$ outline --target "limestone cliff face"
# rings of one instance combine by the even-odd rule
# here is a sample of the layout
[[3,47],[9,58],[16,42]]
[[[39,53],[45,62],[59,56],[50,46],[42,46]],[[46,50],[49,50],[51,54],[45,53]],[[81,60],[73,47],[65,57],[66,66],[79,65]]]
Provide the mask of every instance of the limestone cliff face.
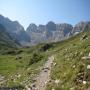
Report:
[[58,24],[53,23],[55,22],[50,21],[45,25],[40,25],[38,26],[34,24],[30,24],[26,31],[30,36],[31,38],[31,43],[35,43],[46,42],[54,42],[59,41],[64,39],[68,36],[69,36],[73,28],[72,25],[66,23]]
[[83,21],[81,22],[80,22],[74,26],[73,30],[71,31],[74,33],[78,33],[84,31],[87,26],[90,26],[90,22],[88,21],[84,21],[86,22]]

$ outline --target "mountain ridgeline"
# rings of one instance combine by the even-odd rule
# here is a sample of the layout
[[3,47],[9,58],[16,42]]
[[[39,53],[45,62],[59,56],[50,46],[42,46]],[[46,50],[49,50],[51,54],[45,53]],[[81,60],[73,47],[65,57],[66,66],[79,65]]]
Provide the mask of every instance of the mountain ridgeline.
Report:
[[27,27],[26,32],[22,25],[19,25],[21,24],[17,21],[12,21],[9,19],[1,15],[0,16],[0,24],[4,26],[7,32],[12,39],[17,42],[22,46],[27,46],[34,45],[40,43],[51,42],[55,42],[63,40],[68,38],[75,34],[76,34],[83,31],[88,26],[90,26],[90,22],[88,21],[86,21],[80,22],[73,27],[71,24],[63,23],[57,24],[52,21],[50,21],[45,25],[40,24],[38,27],[36,24],[32,23]]
[[9,19],[2,16],[0,16],[0,24],[2,24],[6,29],[9,34],[13,39],[17,41],[22,45],[23,45],[23,46],[29,42],[30,42],[30,38],[27,34],[22,26],[16,21],[12,21]]
[[55,24],[55,23],[51,21],[49,22],[45,25],[40,25],[38,26],[33,23],[30,24],[26,31],[31,38],[31,44],[36,44],[42,42],[55,42],[63,40],[68,38],[75,34],[79,33],[80,32],[84,31],[87,26],[90,26],[90,22],[86,21],[87,22],[80,22],[73,27],[71,24],[63,23],[59,24]]

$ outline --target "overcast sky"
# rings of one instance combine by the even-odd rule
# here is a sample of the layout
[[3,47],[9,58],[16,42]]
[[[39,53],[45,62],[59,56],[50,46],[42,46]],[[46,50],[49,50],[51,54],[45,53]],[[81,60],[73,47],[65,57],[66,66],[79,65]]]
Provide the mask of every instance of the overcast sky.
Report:
[[73,25],[80,21],[86,21],[86,20],[90,21],[90,0],[0,0],[0,14],[11,19],[12,20],[18,20],[20,23],[21,24],[26,28],[30,23],[34,23],[38,25],[39,24],[45,24],[49,21],[54,21],[56,23],[62,23],[64,22],[69,23]]

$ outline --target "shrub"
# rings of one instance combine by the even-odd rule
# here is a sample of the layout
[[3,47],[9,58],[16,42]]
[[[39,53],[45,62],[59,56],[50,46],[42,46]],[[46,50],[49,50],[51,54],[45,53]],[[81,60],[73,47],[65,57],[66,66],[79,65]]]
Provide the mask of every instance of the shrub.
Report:
[[52,47],[52,44],[45,44],[45,45],[41,47],[40,51],[45,51]]
[[38,63],[37,62],[43,59],[43,55],[39,53],[34,53],[31,58],[29,62],[29,66],[30,65],[34,63]]

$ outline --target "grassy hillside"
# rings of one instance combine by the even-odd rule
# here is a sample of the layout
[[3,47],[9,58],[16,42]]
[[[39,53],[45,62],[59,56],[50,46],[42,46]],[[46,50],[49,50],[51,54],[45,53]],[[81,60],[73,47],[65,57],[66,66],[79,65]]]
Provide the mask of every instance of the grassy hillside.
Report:
[[[38,44],[40,45],[25,48],[15,49],[8,49],[3,51],[0,56],[0,87],[19,87],[19,90],[23,90],[21,89],[26,86],[26,85],[31,86],[32,82],[35,81],[36,74],[37,76],[41,69],[41,67],[45,62],[49,56],[53,55],[55,57],[54,64],[53,66],[52,64],[51,78],[50,82],[47,85],[46,90],[83,90],[89,87],[90,85],[90,84],[83,84],[83,81],[87,81],[90,80],[90,75],[86,68],[87,64],[90,64],[90,61],[86,60],[82,60],[83,55],[84,56],[88,56],[88,55],[90,51],[90,31],[88,28],[88,30],[70,38],[66,40],[56,43],[42,44]],[[58,84],[56,84],[57,82],[58,80]],[[2,79],[4,80],[1,80]]]
[[[90,90],[89,86],[90,88],[90,69],[88,70],[86,69],[88,68],[86,68],[89,63],[90,65],[90,60],[83,60],[82,57],[87,56],[90,52],[90,29],[88,29],[88,30],[77,35],[69,39],[56,43],[54,43],[52,48],[47,51],[53,54],[55,58],[54,63],[56,64],[52,67],[51,76],[51,80],[48,84],[46,90],[86,90],[88,89],[85,88],[89,88]],[[87,84],[86,84],[83,82],[87,82]],[[84,37],[86,38],[83,38]]]
[[[42,65],[44,64],[47,59],[48,55],[40,50],[40,49],[42,45],[36,45],[38,46],[33,46],[30,48],[13,49],[5,50],[3,55],[2,53],[0,56],[0,87],[11,87],[9,88],[15,87],[19,87],[19,90],[23,90],[21,89],[27,85],[29,85],[30,86],[33,81],[34,77],[38,74],[40,70]],[[1,78],[4,77],[4,78],[2,81]]]

